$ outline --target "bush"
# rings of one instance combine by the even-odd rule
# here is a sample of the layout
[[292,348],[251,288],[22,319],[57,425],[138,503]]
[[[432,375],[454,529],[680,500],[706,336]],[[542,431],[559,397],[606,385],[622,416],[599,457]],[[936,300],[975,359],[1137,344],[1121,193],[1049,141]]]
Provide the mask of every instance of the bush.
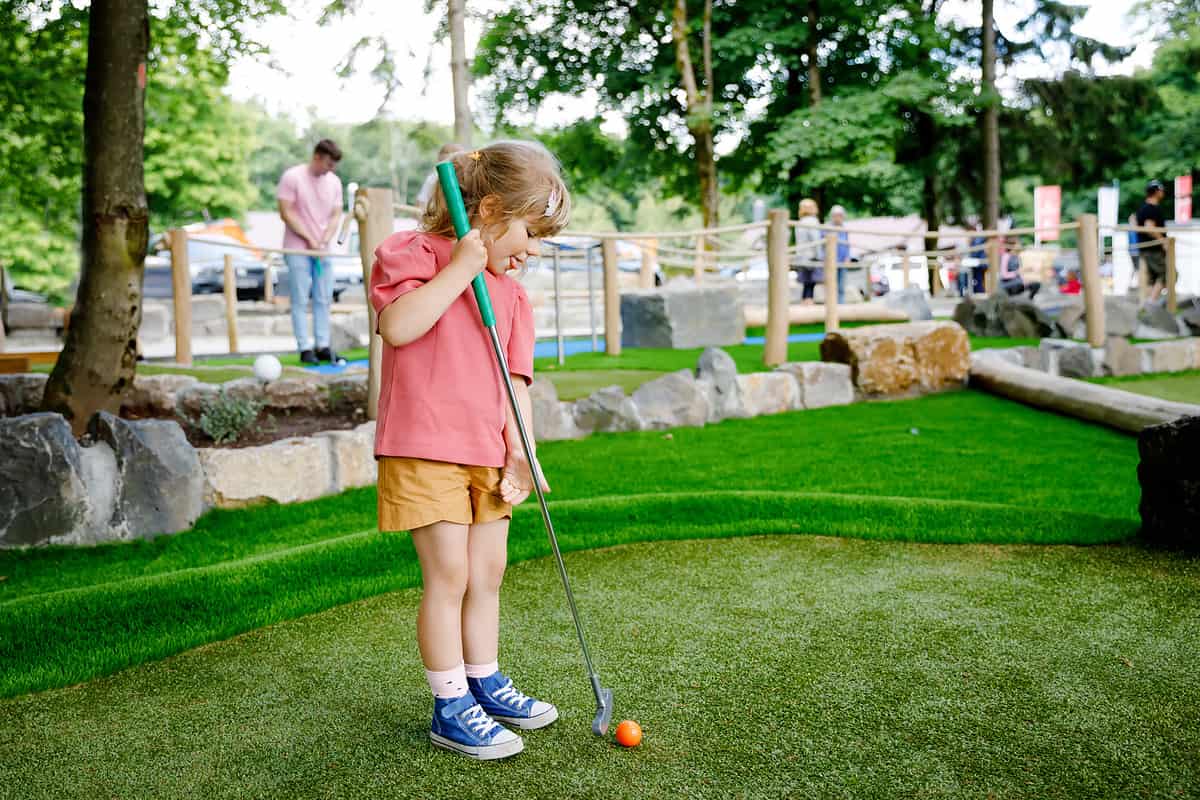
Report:
[[192,420],[180,411],[180,415],[188,425],[199,428],[203,433],[218,444],[236,441],[242,434],[251,429],[263,407],[263,403],[257,401],[232,397],[226,394],[223,387],[216,396],[204,402],[198,420]]

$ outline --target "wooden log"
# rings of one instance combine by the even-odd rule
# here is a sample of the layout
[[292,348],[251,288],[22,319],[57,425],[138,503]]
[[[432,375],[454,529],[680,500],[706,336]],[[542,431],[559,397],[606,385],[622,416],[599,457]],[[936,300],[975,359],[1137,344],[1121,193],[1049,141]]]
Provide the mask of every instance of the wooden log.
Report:
[[606,355],[617,356],[621,353],[620,289],[619,280],[618,257],[615,239],[603,239],[602,244],[604,317],[605,349]]
[[373,266],[375,250],[392,231],[393,222],[392,215],[393,202],[391,189],[361,187],[356,191],[355,215],[359,225],[360,258],[362,267],[364,285],[368,299],[369,349],[368,402],[367,419],[377,419],[380,385],[383,340],[377,333],[377,315],[369,300],[371,271]]
[[232,254],[227,253],[224,257],[223,282],[223,291],[227,326],[228,350],[231,354],[239,352],[237,308],[237,296],[236,277]]
[[838,282],[837,239],[837,232],[826,231],[824,238],[824,324],[826,333],[836,331],[839,325],[838,318],[837,287]]
[[[885,307],[881,302],[844,304],[838,306],[838,318],[839,322],[902,322],[909,321],[908,315],[902,311]],[[787,325],[806,325],[824,323],[824,310],[821,306],[796,304],[788,306],[786,295],[777,314],[783,325],[783,332],[780,337],[785,346],[785,352],[781,358],[786,361],[786,342]],[[769,341],[772,320],[774,316],[769,307],[759,306],[745,306],[743,310],[746,325],[752,327],[766,326]]]
[[775,366],[787,361],[787,344],[789,323],[790,277],[788,259],[789,215],[787,209],[774,209],[769,212],[768,231],[768,304],[762,319],[754,322],[747,320],[748,325],[766,324],[766,330],[763,357],[765,366]]
[[191,278],[188,257],[188,233],[182,229],[175,229],[169,232],[172,270],[173,301],[175,336],[175,360],[177,364],[188,366],[192,365],[191,328]]
[[1099,269],[1099,260],[1098,217],[1093,214],[1084,214],[1079,216],[1078,247],[1085,307],[1087,336],[1088,342],[1092,347],[1104,346],[1106,333],[1105,310],[1103,290]]
[[1080,380],[1051,375],[1037,370],[1015,365],[982,351],[972,355],[970,382],[973,386],[1032,406],[1065,414],[1135,434],[1146,426],[1174,420],[1184,416],[1200,415],[1200,405],[1167,401]]

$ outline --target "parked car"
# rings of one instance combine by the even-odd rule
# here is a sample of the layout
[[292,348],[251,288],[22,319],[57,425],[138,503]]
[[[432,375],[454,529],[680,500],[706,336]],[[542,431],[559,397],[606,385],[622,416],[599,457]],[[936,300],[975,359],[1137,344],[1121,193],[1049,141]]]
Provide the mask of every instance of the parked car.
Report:
[[[233,256],[237,296],[241,299],[264,299],[267,260],[240,246],[242,242],[226,234],[203,231],[195,234],[206,241],[188,240],[188,263],[193,294],[221,293],[224,289],[224,261],[227,254]],[[143,296],[149,298],[168,298],[173,296],[171,253],[169,249],[146,257]]]
[[[323,264],[327,264],[332,266],[334,276],[333,297],[335,302],[339,301],[343,292],[353,287],[359,287],[363,285],[362,263],[360,257],[356,254],[334,253],[323,259]],[[287,295],[290,290],[290,272],[285,261],[281,260],[275,271],[275,279],[274,290],[277,295]]]

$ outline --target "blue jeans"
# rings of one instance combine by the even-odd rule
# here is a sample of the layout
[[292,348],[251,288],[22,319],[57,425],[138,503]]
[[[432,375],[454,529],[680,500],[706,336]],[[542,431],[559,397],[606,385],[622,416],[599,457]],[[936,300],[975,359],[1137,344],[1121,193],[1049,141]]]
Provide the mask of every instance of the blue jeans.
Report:
[[[315,349],[328,348],[330,344],[330,309],[332,301],[333,278],[331,261],[327,258],[319,260],[311,256],[288,254],[285,259],[289,272],[289,286],[293,332],[300,350],[314,349],[313,340],[315,336]],[[314,336],[310,338],[308,325],[307,310],[310,299],[312,303]]]

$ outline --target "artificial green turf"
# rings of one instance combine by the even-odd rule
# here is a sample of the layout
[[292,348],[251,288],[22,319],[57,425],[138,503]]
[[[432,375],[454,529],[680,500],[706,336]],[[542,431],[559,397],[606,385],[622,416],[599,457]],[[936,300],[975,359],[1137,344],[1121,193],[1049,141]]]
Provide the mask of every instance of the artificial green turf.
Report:
[[1200,404],[1200,369],[1175,373],[1095,378],[1089,380],[1093,382],[1113,386],[1122,390],[1173,401]]
[[[544,443],[539,452],[552,485],[553,512],[566,550],[640,540],[745,535],[765,530],[943,542],[1014,541],[1093,543],[1126,539],[1137,531],[1136,447],[1130,437],[981,394],[964,392],[903,402],[862,404],[746,420],[731,420],[709,428],[594,436],[581,441]],[[213,513],[184,535],[85,550],[66,548],[0,552],[0,691],[0,697],[75,682],[284,619],[377,593],[415,585],[417,574],[407,537],[374,535],[374,493],[369,488],[305,504]],[[536,511],[528,504],[514,516],[513,560],[544,555],[546,546]]]
[[907,544],[822,537],[771,537],[645,544],[572,554],[566,558],[597,666],[615,698],[615,719],[638,719],[646,732],[642,747],[628,751],[590,735],[593,703],[553,563],[543,558],[511,567],[503,588],[501,662],[524,689],[560,705],[561,719],[548,729],[525,733],[526,752],[502,763],[478,764],[432,748],[427,741],[430,700],[412,634],[418,591],[391,593],[262,629],[83,685],[0,702],[0,797],[406,798],[495,797],[548,798],[1076,798],[1193,797],[1200,782],[1200,696],[1193,670],[1200,657],[1200,562],[1132,546],[1072,547]]
[[667,374],[661,371],[649,370],[615,369],[611,370],[583,370],[545,371],[541,373],[554,384],[559,399],[565,401],[574,400],[588,396],[599,389],[614,385],[620,386],[627,394],[631,394],[643,384]]

